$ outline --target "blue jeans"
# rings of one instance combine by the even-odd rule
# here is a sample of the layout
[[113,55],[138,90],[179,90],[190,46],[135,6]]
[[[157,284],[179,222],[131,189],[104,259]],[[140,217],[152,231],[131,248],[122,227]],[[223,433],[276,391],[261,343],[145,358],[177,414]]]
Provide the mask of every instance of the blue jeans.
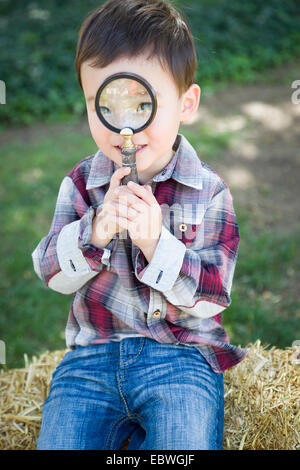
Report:
[[42,412],[42,424],[37,443],[37,449],[93,450],[120,449],[127,437],[131,436],[128,450],[222,450],[224,415],[224,373],[216,374],[200,352],[194,347],[177,344],[162,344],[145,337],[130,337],[117,342],[79,347],[67,353],[53,373],[49,394],[45,401]]

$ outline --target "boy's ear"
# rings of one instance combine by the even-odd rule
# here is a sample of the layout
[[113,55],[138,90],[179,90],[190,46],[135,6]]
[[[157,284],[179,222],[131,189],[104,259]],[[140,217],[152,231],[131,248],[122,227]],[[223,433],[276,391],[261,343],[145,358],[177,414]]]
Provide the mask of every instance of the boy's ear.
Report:
[[199,105],[201,92],[201,88],[196,84],[192,84],[189,89],[185,92],[182,98],[181,109],[181,113],[180,122],[185,122],[189,121],[197,110]]

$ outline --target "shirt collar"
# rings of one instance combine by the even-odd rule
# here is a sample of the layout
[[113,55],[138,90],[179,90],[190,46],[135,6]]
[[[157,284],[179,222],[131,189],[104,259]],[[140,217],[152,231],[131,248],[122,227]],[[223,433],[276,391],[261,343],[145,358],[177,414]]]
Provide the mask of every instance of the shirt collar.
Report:
[[[173,146],[175,153],[169,162],[162,171],[153,177],[151,181],[160,182],[172,178],[180,183],[196,189],[202,189],[202,164],[195,150],[185,137],[181,134],[178,134]],[[86,187],[87,190],[105,185],[110,182],[112,175],[119,167],[116,163],[111,160],[99,150],[98,150],[93,159]]]

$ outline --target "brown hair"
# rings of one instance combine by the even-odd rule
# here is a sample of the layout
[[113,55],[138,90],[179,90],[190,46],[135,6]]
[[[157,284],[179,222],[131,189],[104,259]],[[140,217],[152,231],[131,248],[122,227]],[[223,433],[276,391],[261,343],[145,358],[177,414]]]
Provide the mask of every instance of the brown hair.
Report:
[[162,68],[171,74],[178,89],[179,97],[194,83],[197,64],[197,58],[192,34],[182,13],[178,12],[170,3],[163,0],[108,0],[100,7],[88,14],[80,28],[76,52],[75,67],[79,84],[82,90],[80,69],[83,62],[91,59],[95,60],[90,65],[94,67],[105,67],[118,58],[123,57],[135,57],[149,50],[148,59],[157,58]]

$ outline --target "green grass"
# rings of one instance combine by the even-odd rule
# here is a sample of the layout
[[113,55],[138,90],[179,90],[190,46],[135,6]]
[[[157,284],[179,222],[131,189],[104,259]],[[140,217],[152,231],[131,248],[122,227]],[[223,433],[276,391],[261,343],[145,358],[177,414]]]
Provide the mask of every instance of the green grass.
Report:
[[[0,194],[2,203],[0,256],[1,260],[0,294],[0,338],[6,342],[7,367],[24,367],[24,352],[30,356],[37,355],[45,351],[65,348],[64,331],[72,297],[57,293],[44,286],[33,270],[31,254],[38,243],[48,232],[51,224],[60,183],[63,178],[78,161],[96,150],[92,137],[77,132],[63,130],[52,137],[36,139],[34,144],[16,140],[10,144],[2,145],[0,169],[1,179]],[[288,235],[263,230],[254,232],[252,214],[243,213],[236,200],[235,206],[241,234],[241,242],[232,291],[232,305],[223,313],[223,322],[232,343],[243,346],[258,339],[281,348],[290,346],[294,340],[300,338],[299,323],[300,303],[288,298],[285,294],[293,274],[292,265],[296,268],[295,261],[300,259],[300,234]],[[201,153],[201,158],[208,163],[228,145],[231,135],[226,134],[217,136],[204,127],[195,134],[181,131]]]

